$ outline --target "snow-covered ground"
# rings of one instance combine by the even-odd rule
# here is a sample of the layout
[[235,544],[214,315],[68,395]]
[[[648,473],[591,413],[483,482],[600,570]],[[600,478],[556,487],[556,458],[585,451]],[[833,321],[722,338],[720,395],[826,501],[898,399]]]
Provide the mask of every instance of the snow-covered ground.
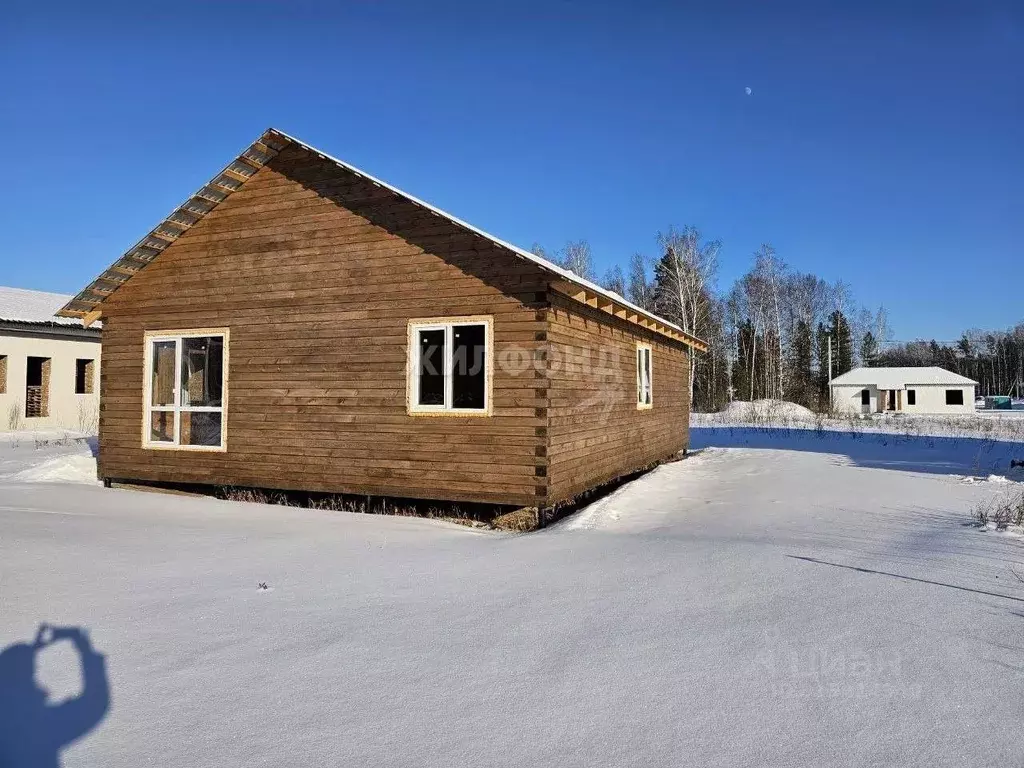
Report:
[[[678,463],[663,466],[548,530],[528,535],[495,534],[419,519],[377,517],[0,478],[0,647],[31,640],[41,622],[85,627],[106,661],[112,705],[99,725],[63,753],[66,766],[374,765],[379,766],[635,765],[640,766],[970,766],[1020,764],[1024,746],[1017,724],[1024,700],[1024,581],[1024,542],[1011,536],[968,527],[970,509],[1017,485],[976,473],[963,457],[903,442],[837,450],[822,440],[815,450],[782,444],[707,448]],[[68,649],[59,643],[41,653],[40,677],[57,699],[76,693],[77,675]],[[0,707],[23,707],[6,689]]]
[[986,477],[990,474],[1012,475],[1017,479],[1024,479],[1024,469],[1013,467],[1014,462],[1024,461],[1024,442],[974,437],[900,434],[883,431],[847,431],[829,428],[738,426],[695,426],[691,427],[691,444],[693,448],[710,447],[756,448],[832,454],[858,466],[897,469],[959,476]]
[[62,431],[40,431],[36,432],[0,432],[0,482],[52,482],[98,484],[95,458],[96,438],[86,434]]
[[714,413],[695,413],[691,415],[691,425],[698,427],[750,427],[821,430],[850,433],[881,433],[913,437],[922,436],[962,437],[992,440],[1024,442],[1024,410],[1000,411],[977,410],[974,414],[944,415],[890,413],[826,415],[815,413],[801,405],[777,400],[760,400],[752,402],[734,401],[722,411]]

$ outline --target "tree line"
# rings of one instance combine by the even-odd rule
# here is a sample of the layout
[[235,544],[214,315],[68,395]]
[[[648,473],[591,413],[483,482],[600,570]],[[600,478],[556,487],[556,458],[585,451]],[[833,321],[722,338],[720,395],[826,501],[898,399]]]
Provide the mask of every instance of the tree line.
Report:
[[616,264],[600,278],[595,274],[590,246],[582,239],[552,253],[535,244],[533,252],[621,295],[640,307],[664,317],[709,344],[709,352],[693,356],[690,374],[691,403],[696,411],[718,411],[731,400],[784,399],[820,411],[829,408],[828,380],[859,365],[882,364],[882,349],[892,336],[884,307],[871,311],[857,304],[848,285],[790,269],[770,245],[762,245],[752,256],[750,269],[725,292],[718,289],[720,241],[705,239],[695,227],[671,228],[657,235],[657,257],[634,253],[626,269]]
[[939,366],[979,381],[979,395],[999,395],[1024,396],[1024,322],[1014,327],[1004,331],[986,331],[975,329],[965,331],[956,343],[941,343],[934,340],[906,342],[886,348],[877,358],[879,365],[902,366]]

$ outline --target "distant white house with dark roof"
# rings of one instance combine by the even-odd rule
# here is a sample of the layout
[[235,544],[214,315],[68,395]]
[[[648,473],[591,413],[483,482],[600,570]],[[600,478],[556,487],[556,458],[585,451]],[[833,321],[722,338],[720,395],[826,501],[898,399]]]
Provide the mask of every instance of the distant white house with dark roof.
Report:
[[66,430],[96,432],[99,409],[100,328],[84,328],[81,320],[54,316],[55,312],[70,300],[70,296],[0,286],[0,432],[27,430]]
[[885,412],[901,412],[913,414],[971,414],[975,412],[975,390],[977,382],[959,374],[937,367],[887,367],[871,368],[861,367],[834,378],[831,382],[833,408],[840,412],[861,414]]

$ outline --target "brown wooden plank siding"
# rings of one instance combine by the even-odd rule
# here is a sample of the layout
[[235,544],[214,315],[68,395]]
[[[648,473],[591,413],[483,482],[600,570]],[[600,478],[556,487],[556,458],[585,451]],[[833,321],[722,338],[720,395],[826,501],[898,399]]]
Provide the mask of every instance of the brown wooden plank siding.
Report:
[[[406,411],[406,328],[410,319],[473,315],[492,315],[495,358],[539,353],[547,326],[544,307],[547,281],[541,269],[349,172],[296,147],[289,147],[104,303],[100,475],[114,479],[265,487],[473,501],[531,504],[546,497],[546,394],[543,370],[514,373],[494,365],[493,415],[489,417],[409,416]],[[143,332],[226,327],[230,332],[227,383],[226,452],[142,449]]]
[[[548,320],[549,365],[548,454],[549,503],[564,500],[598,484],[670,456],[689,446],[688,347],[561,296],[552,292]],[[652,345],[653,407],[649,409],[636,408],[636,346],[638,341]]]

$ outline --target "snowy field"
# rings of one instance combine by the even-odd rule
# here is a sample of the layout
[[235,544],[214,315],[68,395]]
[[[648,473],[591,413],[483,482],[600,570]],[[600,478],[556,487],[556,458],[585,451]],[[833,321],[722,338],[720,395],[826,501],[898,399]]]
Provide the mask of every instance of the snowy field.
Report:
[[80,433],[61,431],[0,433],[0,482],[47,482],[93,484],[98,485],[95,459],[96,437]]
[[[975,471],[971,456],[943,444],[814,440],[803,443],[742,444],[739,438],[656,470],[547,530],[527,535],[494,534],[427,520],[377,517],[105,489],[74,468],[89,461],[89,443],[42,446],[0,440],[0,647],[32,640],[41,622],[86,628],[104,661],[111,699],[106,709],[102,688],[87,687],[74,725],[99,723],[62,753],[64,766],[337,766],[958,766],[1021,765],[1024,741],[1018,728],[1024,697],[1024,580],[1024,541],[1011,535],[969,527],[970,509],[1018,486]],[[79,693],[79,674],[68,642],[58,642],[39,652],[37,676],[55,702]],[[7,685],[0,679],[0,743],[22,744],[33,729],[30,690]],[[728,431],[695,429],[694,443],[726,442]]]
[[698,427],[712,428],[731,427],[752,427],[776,429],[812,430],[858,434],[877,433],[914,437],[975,438],[981,440],[994,440],[1024,443],[1024,409],[1008,410],[976,410],[974,414],[937,415],[898,413],[848,414],[818,414],[800,405],[779,400],[760,400],[752,402],[734,401],[720,412],[691,414],[691,425]]

